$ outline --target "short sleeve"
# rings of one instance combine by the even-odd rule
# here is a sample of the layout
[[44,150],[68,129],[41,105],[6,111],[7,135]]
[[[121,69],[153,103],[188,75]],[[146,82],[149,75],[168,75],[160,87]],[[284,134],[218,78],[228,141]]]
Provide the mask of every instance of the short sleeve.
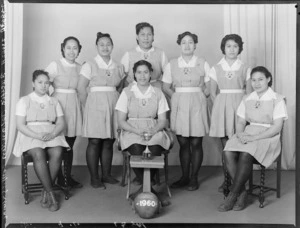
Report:
[[168,63],[165,68],[164,71],[162,79],[163,82],[171,84],[172,83],[171,68],[170,63]]
[[16,110],[15,114],[18,116],[26,116],[27,114],[26,112],[27,108],[26,103],[24,99],[24,97],[23,97],[17,102],[16,106]]
[[58,70],[57,63],[53,61],[54,62],[52,62],[46,67],[45,71],[48,72],[50,79],[51,82],[53,82],[54,78],[57,76],[58,72]]
[[284,120],[288,119],[286,104],[285,103],[283,99],[282,101],[278,102],[275,106],[273,112],[273,120],[281,118],[284,118]]
[[215,69],[216,68],[212,67],[209,72],[209,77],[216,82],[217,82],[217,78]]
[[158,114],[158,115],[163,113],[169,111],[169,107],[166,99],[163,93],[161,93],[161,97],[159,101]]
[[164,73],[164,70],[167,64],[168,64],[168,60],[166,55],[165,52],[162,52],[162,62],[161,63],[163,71]]
[[126,93],[123,91],[119,97],[118,101],[117,101],[115,109],[119,111],[121,111],[125,113],[128,113],[128,99]]
[[126,75],[124,70],[124,66],[122,65],[120,65],[119,69],[121,76],[122,80]]
[[58,117],[65,115],[64,114],[61,106],[59,102],[57,102],[56,109],[57,118]]
[[129,54],[127,51],[122,58],[121,61],[121,63],[124,67],[125,74],[126,73],[130,72],[129,71]]
[[238,107],[237,112],[237,116],[242,117],[240,118],[246,119],[245,110],[246,112],[245,106],[245,102],[243,99]]
[[205,75],[204,78],[204,82],[206,82],[210,81],[209,72],[210,72],[210,68],[209,64],[205,61],[204,66]]
[[248,68],[246,74],[246,81],[250,79],[251,75],[251,73],[252,69],[250,68]]
[[86,63],[81,67],[80,74],[89,80],[91,80],[91,72],[92,74],[91,65],[88,63]]

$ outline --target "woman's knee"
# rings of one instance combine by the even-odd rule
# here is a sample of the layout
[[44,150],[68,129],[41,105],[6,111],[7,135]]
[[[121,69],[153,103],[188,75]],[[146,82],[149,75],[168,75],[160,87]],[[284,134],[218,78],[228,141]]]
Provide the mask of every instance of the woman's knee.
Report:
[[145,149],[146,147],[146,146],[139,144],[133,144],[129,147],[127,148],[129,149],[127,149],[131,155],[141,155]]
[[164,150],[164,148],[159,145],[151,145],[153,146],[149,146],[149,150],[151,151],[152,155],[156,156],[160,156]]
[[191,145],[194,150],[197,149],[197,150],[201,150],[202,148],[202,143],[203,137],[191,137]]
[[63,155],[63,152],[64,148],[60,146],[56,146],[58,147],[54,147],[48,148],[48,151],[47,152],[50,160],[61,160]]
[[97,138],[88,138],[88,142],[89,146],[91,146],[96,147],[101,141],[101,139]]
[[46,162],[47,158],[46,155],[47,157],[45,149],[39,148],[34,148],[27,151],[27,152],[32,158],[34,162],[38,162],[42,161]]
[[177,139],[180,146],[183,147],[189,147],[190,146],[190,142],[189,137],[185,137],[177,135]]

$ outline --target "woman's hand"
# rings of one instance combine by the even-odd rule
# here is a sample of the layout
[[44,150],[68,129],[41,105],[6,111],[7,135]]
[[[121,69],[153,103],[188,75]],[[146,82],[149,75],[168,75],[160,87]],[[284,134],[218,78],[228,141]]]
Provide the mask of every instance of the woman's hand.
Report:
[[55,134],[53,133],[44,133],[43,135],[42,133],[41,140],[44,141],[49,141],[55,138]]
[[250,135],[244,132],[240,133],[239,134],[238,132],[237,137],[241,143],[246,144],[246,143],[251,142],[256,140],[256,137],[254,135]]

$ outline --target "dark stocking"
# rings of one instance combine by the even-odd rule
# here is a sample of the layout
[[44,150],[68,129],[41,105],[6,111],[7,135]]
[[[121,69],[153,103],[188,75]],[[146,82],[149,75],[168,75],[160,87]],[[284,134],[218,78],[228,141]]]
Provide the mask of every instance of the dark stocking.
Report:
[[106,177],[111,176],[111,170],[113,155],[113,147],[114,139],[101,139],[102,141],[102,148],[100,156],[101,167],[102,171],[102,176]]
[[180,154],[180,160],[182,172],[182,178],[180,179],[186,180],[190,179],[189,178],[190,169],[191,155],[190,141],[188,137],[185,137],[177,135],[177,137],[180,147],[179,156]]
[[95,138],[89,138],[88,147],[87,146],[86,157],[87,165],[92,179],[99,179],[98,166],[99,166],[100,148],[102,147],[102,143],[101,139]]
[[63,148],[60,146],[56,146],[58,147],[54,147],[48,148],[48,154],[49,160],[48,165],[49,163],[49,169],[52,182],[53,183],[54,183],[59,171],[60,169],[61,171],[61,166],[62,158]]
[[191,178],[194,179],[198,177],[198,173],[201,166],[202,165],[203,157],[202,139],[204,138],[200,137],[191,137],[190,142],[191,142],[191,146],[192,154],[191,159],[192,169],[191,174]]
[[[127,149],[128,151],[131,155],[142,155],[142,152],[145,150],[146,146],[139,144],[133,144]],[[139,168],[133,168],[133,170],[138,180],[141,182],[143,181],[143,169]]]
[[33,148],[28,151],[28,153],[33,159],[33,163],[34,169],[45,190],[48,192],[52,190],[52,182],[49,170],[47,163],[46,156],[46,152],[44,149],[40,148]]

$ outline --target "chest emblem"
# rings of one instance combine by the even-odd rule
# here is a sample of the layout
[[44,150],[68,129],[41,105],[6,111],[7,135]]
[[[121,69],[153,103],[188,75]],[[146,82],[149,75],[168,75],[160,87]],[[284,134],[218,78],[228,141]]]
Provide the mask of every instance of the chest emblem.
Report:
[[149,58],[149,54],[148,53],[144,53],[144,59],[148,59]]
[[148,99],[139,99],[139,102],[140,106],[145,107],[148,105]]
[[226,78],[230,80],[235,76],[235,72],[233,71],[226,71],[225,76]]
[[106,70],[106,76],[110,77],[112,73],[111,72],[110,70]]
[[44,103],[40,103],[40,108],[43,109],[45,108],[45,104]]
[[187,75],[191,72],[191,68],[189,68],[185,67],[184,69],[183,67],[183,72],[186,76]]
[[258,100],[257,100],[254,105],[254,106],[257,110],[261,105],[261,102]]

